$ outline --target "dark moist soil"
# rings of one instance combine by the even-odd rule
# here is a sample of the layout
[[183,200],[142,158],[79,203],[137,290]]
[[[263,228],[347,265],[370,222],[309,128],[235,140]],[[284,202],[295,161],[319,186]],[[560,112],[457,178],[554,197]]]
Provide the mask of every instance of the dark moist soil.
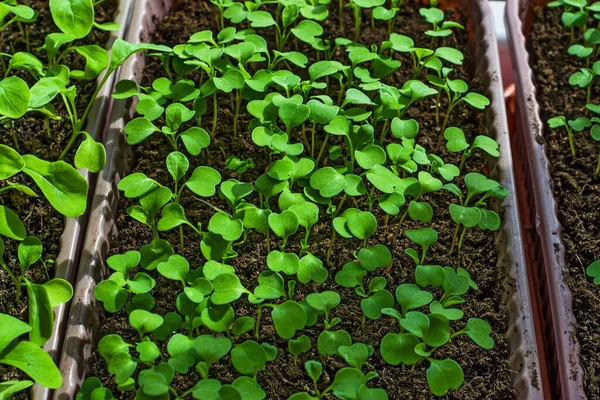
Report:
[[[563,29],[559,9],[536,9],[534,22],[529,42],[529,50],[541,112],[541,117],[544,122],[544,141],[551,166],[554,194],[559,207],[558,215],[562,228],[561,238],[566,250],[566,261],[568,269],[567,282],[573,297],[573,309],[577,323],[576,335],[581,347],[581,361],[584,371],[584,386],[589,399],[600,399],[600,321],[600,287],[585,275],[585,270],[591,263],[600,258],[600,179],[595,173],[600,146],[589,137],[589,130],[576,134],[576,157],[571,156],[566,133],[561,129],[549,129],[545,121],[554,116],[563,115],[570,119],[584,116],[586,101],[585,89],[569,86],[568,79],[572,73],[585,66],[585,62],[568,55],[567,50],[571,43],[569,33]],[[596,79],[592,89],[592,103],[597,104],[600,93],[600,88]]]
[[[444,194],[437,194],[429,200],[433,206],[435,217],[431,224],[439,233],[440,239],[428,252],[428,263],[467,268],[481,289],[467,296],[463,307],[466,316],[484,318],[492,325],[496,345],[492,351],[481,350],[468,338],[460,337],[436,352],[436,359],[450,357],[460,362],[465,374],[465,384],[458,390],[449,392],[450,399],[515,399],[508,362],[509,352],[504,335],[507,330],[507,315],[503,295],[506,276],[503,268],[497,268],[498,252],[494,245],[495,233],[472,230],[467,233],[463,250],[458,256],[448,257],[454,226],[448,215],[448,206],[454,199]],[[381,374],[369,385],[384,388],[392,399],[431,399],[425,377],[426,364],[414,369],[390,366],[383,361],[378,351],[379,343],[385,334],[398,331],[396,322],[385,317],[362,326],[360,300],[353,290],[338,286],[334,280],[335,273],[346,263],[355,259],[353,253],[361,248],[361,240],[337,239],[328,268],[330,278],[323,284],[297,285],[297,300],[314,291],[335,290],[341,294],[342,302],[331,314],[343,318],[338,329],[346,329],[355,341],[371,344],[377,349],[367,368]],[[310,359],[320,359],[325,362],[325,372],[319,386],[322,390],[330,384],[337,370],[346,365],[338,358],[321,359],[316,350],[316,339],[323,328],[322,317],[317,324],[298,333],[309,335],[313,346],[309,352],[300,356],[296,367],[284,341],[274,332],[268,310],[263,315],[259,341],[277,345],[279,352],[277,358],[258,374],[258,382],[267,394],[267,399],[286,399],[296,392],[309,390],[311,385],[303,369],[304,362]],[[253,144],[247,129],[251,117],[244,112],[239,119],[240,134],[234,139],[232,132],[233,113],[229,99],[224,95],[221,100],[216,140],[211,144],[209,160],[204,156],[191,160],[190,172],[196,165],[209,165],[218,169],[225,179],[240,177],[225,168],[224,161],[228,155],[254,159],[256,167],[242,175],[241,180],[252,182],[269,167],[269,152]],[[216,29],[209,2],[183,1],[167,16],[157,20],[153,42],[169,45],[184,43],[191,34],[203,29]],[[384,213],[375,207],[378,224],[378,231],[367,244],[383,243],[392,251],[393,263],[390,268],[371,273],[364,283],[376,275],[384,275],[392,292],[401,283],[414,282],[414,264],[403,251],[412,245],[404,235],[396,236],[397,218],[391,218],[389,226],[385,226]],[[256,278],[266,267],[267,245],[263,235],[250,231],[247,242],[235,249],[240,256],[227,262],[234,266],[243,284],[251,290],[256,286]],[[134,148],[138,162],[134,169],[170,186],[171,180],[164,165],[166,155],[172,150],[161,136],[155,135]],[[135,250],[152,241],[153,237],[149,229],[134,221],[126,213],[126,208],[137,203],[121,198],[117,222],[118,234],[114,239],[111,254]],[[438,134],[432,102],[420,102],[408,113],[420,123],[419,143],[432,152],[437,144]],[[418,4],[405,5],[396,22],[397,31],[411,36],[419,45],[428,46],[429,39],[421,33],[427,28],[418,14]],[[182,287],[158,276],[156,286],[152,293],[157,302],[153,312],[164,314],[175,310],[175,300]],[[312,228],[310,252],[325,261],[332,232],[331,219],[321,208],[321,223]],[[138,336],[129,325],[127,314],[123,311],[116,314],[103,314],[100,337],[110,333],[117,333],[133,344]],[[451,117],[451,124],[462,127],[469,136],[487,132],[482,113],[462,107]],[[188,194],[181,199],[189,220],[207,222],[214,212]],[[192,268],[200,268],[205,261],[199,250],[199,238],[186,228],[185,255]],[[118,395],[112,377],[106,373],[106,364],[96,351],[90,361],[91,375],[97,376]],[[371,30],[365,17],[360,40],[363,44],[380,43],[388,37],[385,26]],[[239,376],[229,365],[229,356],[211,368],[210,376],[229,383]],[[458,33],[448,43],[462,50],[466,56],[465,65],[472,65],[471,50],[465,33]],[[323,25],[326,37],[346,36],[339,32],[336,11],[332,5],[329,18]],[[164,73],[160,63],[150,59],[142,82],[146,86]],[[199,377],[194,373],[190,376],[177,376],[174,387],[181,393],[196,383]],[[237,316],[256,314],[256,307],[249,304],[244,297],[233,305]],[[454,75],[466,80],[475,91],[483,92],[482,84],[463,67]],[[399,87],[410,77],[404,66],[387,82]],[[476,156],[468,164],[468,170],[487,172],[484,159]],[[289,240],[286,251],[299,252],[299,240],[305,233],[301,230]],[[160,236],[170,241],[176,252],[180,250],[177,230]],[[454,10],[447,10],[447,19],[464,21],[464,17]],[[212,115],[209,111],[202,119],[202,126],[210,132]],[[446,162],[458,163],[458,157],[452,154],[443,154]],[[227,205],[216,197],[209,200],[217,206],[227,210]],[[409,220],[402,229],[423,227]],[[301,46],[300,51],[314,58],[314,51]],[[238,343],[255,336],[247,334],[234,340]],[[352,27],[351,15],[345,15],[345,26]],[[259,199],[255,193],[247,198],[256,205]],[[323,132],[318,132],[317,150],[321,144]],[[345,60],[345,52],[336,53],[337,59]],[[301,141],[301,134],[297,131],[293,142]],[[131,398],[129,393],[120,393],[119,398]],[[349,199],[344,207],[354,206]],[[366,209],[366,204],[358,203],[359,208]],[[332,86],[332,98],[338,90]],[[462,329],[463,321],[454,328]],[[208,110],[213,110],[209,100]]]
[[[47,134],[46,120],[36,113],[29,113],[19,120],[0,123],[0,143],[15,148],[22,154],[32,154],[49,161],[56,161],[70,137],[72,128],[64,107],[55,101],[56,109],[63,120],[50,122],[50,135]],[[46,260],[54,260],[59,253],[60,245],[59,240],[64,228],[64,217],[54,210],[43,196],[36,198],[29,197],[18,191],[12,190],[0,194],[0,203],[15,211],[25,225],[28,235],[37,236],[42,241],[44,250],[42,258]],[[52,20],[47,1],[35,0],[25,0],[18,3],[28,5],[40,13],[37,23],[31,25],[23,24],[24,36],[15,23],[0,32],[0,52],[14,53],[20,51],[27,51],[26,36],[28,34],[30,51],[44,61],[45,53],[34,50],[44,45],[44,39],[47,34],[59,31]],[[16,287],[4,270],[0,267],[0,313],[6,313],[28,322],[28,308],[26,290],[22,289],[20,305],[16,301]],[[7,249],[3,259],[15,274],[19,271],[17,253],[18,242],[2,237]],[[96,21],[101,22],[113,20],[118,4],[118,0],[107,0],[96,8]],[[27,278],[36,283],[41,283],[53,276],[53,264],[47,264],[48,271],[44,270],[41,263],[36,263],[26,274]],[[77,82],[77,90],[81,115],[96,86],[96,81],[88,82]],[[91,34],[77,44],[95,44],[104,46],[111,34],[94,28]],[[84,60],[73,51],[65,59],[65,64],[72,69],[83,69]],[[0,366],[0,381],[22,378],[21,373],[12,368]],[[33,181],[24,174],[19,174],[10,179],[11,182],[25,184],[40,193]],[[24,72],[17,70],[17,75],[26,80],[31,88],[33,82],[31,76]],[[72,154],[67,154],[66,161],[71,162],[78,143],[73,148]],[[4,182],[0,182],[0,187],[4,186]],[[15,143],[15,138],[18,143],[18,149]]]

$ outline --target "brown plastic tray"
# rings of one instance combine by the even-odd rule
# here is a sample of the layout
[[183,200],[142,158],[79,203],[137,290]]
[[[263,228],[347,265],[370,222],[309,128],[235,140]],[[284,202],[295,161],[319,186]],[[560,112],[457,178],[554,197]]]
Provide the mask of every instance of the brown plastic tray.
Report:
[[[492,104],[486,113],[489,130],[499,143],[502,150],[502,157],[490,161],[489,168],[491,175],[502,183],[512,194],[499,205],[504,211],[504,223],[495,240],[500,251],[497,267],[507,270],[504,300],[508,306],[509,328],[506,334],[510,349],[509,366],[514,373],[512,379],[519,399],[545,399],[535,329],[534,312],[529,291],[516,198],[510,146],[492,13],[486,0],[462,0],[454,2],[444,1],[440,3],[456,5],[470,18],[469,30],[478,64],[473,66],[474,74],[482,77]],[[116,187],[119,180],[130,172],[133,159],[132,149],[126,144],[123,129],[134,113],[133,103],[115,100],[105,143],[107,150],[108,164],[99,177],[81,261],[81,265],[60,366],[64,376],[68,376],[68,383],[56,392],[55,399],[65,400],[73,398],[88,370],[87,363],[98,340],[99,310],[100,305],[95,302],[93,291],[96,284],[108,270],[105,261],[110,249],[110,239],[116,232],[115,220],[117,216],[119,192]],[[168,13],[170,1],[139,0],[135,5],[127,38],[131,42],[144,41],[151,35],[155,20]],[[144,56],[140,54],[130,59],[120,70],[119,78],[140,81],[145,64]]]
[[516,94],[517,100],[516,114],[517,134],[513,135],[514,153],[523,163],[523,189],[519,193],[528,242],[527,246],[530,257],[530,267],[535,270],[543,310],[545,341],[552,352],[548,351],[551,371],[552,393],[566,400],[586,399],[583,384],[583,371],[579,360],[580,348],[575,333],[575,319],[572,308],[572,296],[565,279],[567,268],[565,261],[565,249],[560,239],[562,230],[557,214],[558,205],[553,194],[553,183],[550,172],[550,167],[544,144],[539,143],[536,139],[543,136],[543,123],[540,118],[539,106],[536,100],[536,90],[526,45],[526,38],[531,30],[534,7],[545,6],[550,0],[507,0],[506,21],[509,37],[509,43],[517,86]]
[[[55,277],[62,278],[70,282],[75,286],[75,282],[80,256],[89,216],[92,196],[95,192],[95,186],[97,179],[97,174],[93,174],[84,169],[77,171],[85,178],[89,185],[88,194],[88,207],[85,214],[76,218],[65,218],[64,229],[60,239],[60,249],[55,261]],[[97,95],[87,120],[86,131],[96,140],[101,140],[108,121],[107,115],[110,111],[110,96],[115,78],[114,74]],[[59,362],[70,307],[71,303],[65,303],[53,308],[55,320],[52,335],[43,347],[52,357],[55,363]],[[117,38],[124,38],[129,15],[133,0],[120,0],[114,21],[120,24],[120,29],[112,32],[106,46],[109,50]],[[40,385],[34,385],[31,397],[35,400],[42,400],[49,399],[52,391]],[[98,83],[102,80],[98,78]]]

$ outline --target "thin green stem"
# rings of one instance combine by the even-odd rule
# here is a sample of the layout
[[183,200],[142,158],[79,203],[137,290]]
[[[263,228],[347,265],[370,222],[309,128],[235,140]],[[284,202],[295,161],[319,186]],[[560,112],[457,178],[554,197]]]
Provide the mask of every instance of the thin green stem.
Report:
[[311,135],[311,158],[315,159],[314,158],[315,142],[315,133],[316,123],[314,123],[312,124]]
[[339,18],[340,30],[342,31],[344,30],[343,23],[343,0],[339,0],[339,11],[338,9],[339,14]]
[[380,138],[380,142],[383,146],[384,143],[384,140],[387,134],[389,126],[389,121],[387,118],[384,122],[384,124]]
[[211,138],[214,139],[216,131],[217,123],[218,108],[217,101],[217,93],[216,90],[213,94],[213,123],[211,133]]
[[234,137],[237,137],[238,125],[238,121],[241,104],[241,98],[240,91],[238,90],[236,91],[235,108],[234,121],[233,123]]
[[574,143],[574,136],[572,131],[568,125],[566,129],[567,129],[569,144],[571,151],[573,157],[576,157],[576,151]]
[[183,226],[181,224],[179,227],[180,249],[181,254],[184,254],[185,245],[184,238]]
[[408,206],[405,211],[401,217],[401,218],[398,224],[395,235],[397,236],[400,232],[402,225],[405,219],[408,214]]
[[597,166],[596,171],[596,175],[600,175],[600,153],[599,153]]
[[336,237],[336,230],[334,229],[332,229],[332,235],[329,248],[328,249],[327,253],[326,262],[329,262],[332,252]]
[[263,305],[259,304],[258,307],[257,315],[256,319],[255,336],[257,338],[259,338],[260,330],[261,319],[262,315],[262,311]]
[[329,139],[330,134],[327,133],[325,137],[325,139],[322,145],[320,150],[316,161],[316,165],[318,166],[325,149],[326,146]]
[[467,228],[465,226],[463,229],[459,240],[457,252],[460,253],[463,243],[464,238],[466,233]]
[[441,97],[441,90],[438,90],[438,93],[436,99],[436,125],[440,126],[439,125],[439,113]]
[[463,171],[462,170],[467,159],[468,159],[468,155],[469,149],[466,149],[463,153],[462,157],[461,158],[461,162],[459,168],[459,173]]
[[449,255],[453,255],[452,254],[458,238],[458,234],[460,229],[460,224],[457,224],[453,237],[453,238]]

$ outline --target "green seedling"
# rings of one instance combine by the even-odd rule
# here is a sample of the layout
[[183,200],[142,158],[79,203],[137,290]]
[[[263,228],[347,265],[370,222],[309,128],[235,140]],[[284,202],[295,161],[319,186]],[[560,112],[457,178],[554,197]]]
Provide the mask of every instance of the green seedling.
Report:
[[[48,281],[42,285],[36,285],[30,282],[25,276],[28,270],[37,263],[41,262],[44,268],[54,261],[42,259],[43,250],[41,241],[38,237],[32,236],[27,236],[18,244],[18,266],[17,273],[13,273],[13,269],[8,266],[4,260],[5,246],[4,241],[0,238],[0,264],[12,281],[16,286],[16,301],[19,306],[21,303],[21,292],[23,287],[26,287],[30,298],[30,302],[34,303],[39,301],[41,306],[48,306],[49,303],[57,305],[70,300],[73,291],[71,285],[63,279],[57,278]],[[40,323],[45,323],[44,319],[49,317],[51,322],[54,318],[51,310],[48,309],[40,311],[41,316],[32,313],[30,316],[30,323],[33,327],[35,333],[38,329],[51,330],[53,326],[47,327],[40,326]]]
[[420,246],[422,250],[421,255],[415,250],[411,248],[406,249],[405,252],[407,254],[411,257],[417,266],[424,264],[427,253],[428,248],[432,245],[436,243],[438,239],[437,231],[431,228],[423,228],[416,230],[406,230],[406,236],[414,243]]
[[294,365],[297,366],[298,356],[309,351],[310,350],[311,344],[309,337],[304,334],[296,339],[292,339],[288,341],[288,348],[289,352],[293,355]]
[[344,330],[333,331],[327,330],[323,330],[319,336],[317,345],[319,353],[324,356],[333,356],[335,355],[340,356],[338,349],[341,346],[350,346],[352,343],[352,339],[348,332]]
[[593,262],[586,270],[587,275],[593,278],[595,284],[600,284],[600,260]]
[[50,389],[58,389],[62,384],[62,378],[58,369],[51,358],[41,347],[41,345],[32,341],[22,340],[16,340],[22,335],[29,332],[30,334],[34,328],[16,318],[6,314],[0,314],[0,323],[4,328],[0,334],[0,364],[6,365],[17,368],[29,376],[32,380],[9,380],[0,384],[0,394],[4,397],[8,399],[17,393],[30,387],[35,383]]
[[348,394],[352,394],[355,399],[362,400],[373,399],[380,400],[384,400],[388,398],[387,394],[383,389],[375,388],[369,388],[367,385],[368,382],[378,376],[377,373],[370,372],[366,376],[360,369],[347,367],[338,370],[332,383],[325,389],[322,392],[318,390],[318,382],[322,376],[323,367],[319,362],[310,360],[304,365],[307,373],[313,382],[315,388],[312,392],[315,396],[308,393],[297,393],[291,396],[288,400],[299,400],[324,399],[327,394],[331,393],[338,398],[345,398]]
[[[501,224],[500,218],[496,212],[487,208],[487,200],[490,198],[503,199],[507,197],[508,192],[501,184],[478,173],[468,173],[464,179],[465,185],[467,188],[467,196],[464,198],[461,190],[454,184],[446,184],[444,188],[457,196],[459,200],[459,204],[454,203],[450,205],[450,215],[453,221],[457,224],[450,252],[451,255],[457,242],[460,226],[462,225],[463,229],[458,242],[458,252],[462,248],[462,244],[467,228],[472,228],[476,226],[484,230],[490,230],[495,231],[499,229]],[[470,206],[473,196],[482,195],[473,205]]]
[[381,318],[382,314],[382,310],[393,307],[394,303],[394,297],[386,288],[387,282],[385,278],[379,276],[374,278],[369,282],[368,291],[367,293],[362,286],[361,286],[356,289],[356,293],[363,298],[361,301],[361,309],[363,313],[362,321],[364,326],[367,318],[374,320]]
[[589,127],[591,122],[588,118],[580,117],[574,120],[568,120],[563,116],[558,116],[548,119],[548,124],[549,128],[554,129],[564,127],[567,132],[568,138],[572,156],[576,158],[575,140],[574,136],[574,132],[580,132]]
[[[0,120],[21,118],[26,112],[37,111],[56,119],[51,102],[60,95],[72,126],[72,133],[68,142],[62,150],[58,160],[63,159],[80,136],[86,137],[77,150],[74,161],[77,168],[86,168],[92,172],[98,172],[103,168],[106,157],[104,147],[83,130],[97,95],[113,73],[134,53],[145,50],[151,50],[161,52],[170,52],[171,48],[149,44],[132,44],[119,39],[114,42],[110,59],[106,51],[97,46],[77,46],[72,48],[86,58],[86,71],[71,71],[65,65],[59,64],[50,68],[45,73],[44,66],[33,56],[19,57],[20,63],[15,62],[11,68],[31,68],[33,74],[46,74],[30,89],[23,80],[14,76],[4,80],[0,84],[3,90],[0,90]],[[90,14],[83,14],[81,18],[74,19],[79,23],[60,25],[61,29],[67,28],[77,30],[62,36],[63,40],[51,36],[47,37],[45,48],[48,58],[52,60],[59,47],[76,39],[86,28],[77,25],[89,19]],[[78,112],[82,105],[78,103],[76,86],[68,86],[70,78],[91,80],[103,73],[102,79],[96,87],[82,113]],[[56,6],[53,12],[54,20],[58,21],[56,14],[67,13],[60,18],[68,21],[73,11],[67,1],[57,0],[63,6]],[[90,2],[92,8],[91,19],[86,35],[93,23],[93,7]],[[8,96],[8,91],[19,94],[14,96]],[[31,62],[34,58],[38,62]]]
[[465,56],[458,50],[450,47],[438,47],[435,51],[425,48],[416,48],[413,40],[406,36],[394,33],[390,35],[391,49],[403,53],[410,53],[413,63],[413,79],[417,79],[424,67],[441,70],[441,60],[457,65],[462,65]]
[[432,48],[435,38],[443,38],[452,35],[452,29],[457,29],[464,30],[464,26],[454,21],[444,21],[445,17],[443,11],[435,7],[429,8],[421,8],[419,11],[420,14],[428,23],[432,25],[432,29],[423,32],[428,36],[432,37],[431,46]]
[[586,90],[586,103],[591,103],[591,95],[592,85],[595,77],[600,74],[600,62],[595,62],[591,68],[582,68],[578,71],[574,72],[569,78],[569,84]]
[[307,303],[313,308],[318,311],[324,313],[325,318],[324,322],[326,330],[329,330],[342,321],[339,317],[336,317],[331,320],[329,318],[331,310],[338,306],[341,300],[340,296],[338,293],[331,291],[325,291],[320,293],[313,293],[309,294],[306,298]]
[[240,374],[251,376],[255,378],[258,373],[266,367],[266,363],[275,359],[277,352],[276,348],[265,343],[261,344],[251,340],[248,340],[235,346],[231,352],[231,360],[234,367]]
[[[590,130],[590,135],[592,139],[596,142],[600,142],[600,118],[597,116],[591,118],[591,123],[593,124]],[[586,107],[587,109],[593,111],[596,115],[600,115],[600,106],[592,104],[587,104]],[[596,175],[600,175],[600,153],[599,151],[598,161],[595,172]]]
[[396,230],[396,234],[400,234],[399,233],[404,221],[407,216],[416,221],[425,222],[430,222],[433,217],[433,210],[430,204],[421,200],[424,195],[437,192],[442,188],[443,184],[440,180],[434,177],[429,173],[421,170],[418,174],[418,179],[412,178],[408,178],[404,180],[400,180],[398,184],[393,190],[398,191],[404,196],[410,196],[414,198],[411,201],[400,219],[398,226]]
[[362,344],[364,343],[356,343],[350,346],[341,346],[338,348],[338,352],[340,355],[348,365],[361,371],[363,366],[367,365],[368,358],[372,356],[374,352],[373,346]]
[[[146,116],[136,118],[127,123],[125,127],[125,132],[127,136],[127,142],[132,145],[139,144],[155,132],[161,132],[172,146],[173,150],[177,151],[179,147],[179,142],[182,141],[189,154],[196,156],[210,144],[210,136],[205,130],[199,127],[191,127],[184,130],[180,129],[184,123],[191,120],[195,116],[195,111],[189,109],[184,105],[180,103],[172,103],[164,109],[165,126],[158,128],[151,119]],[[137,111],[143,115],[147,115],[152,112],[156,104],[154,99],[145,99],[149,102],[140,101],[137,107]],[[157,112],[151,116],[157,118],[163,115]]]
[[[9,26],[15,23],[19,24],[20,29],[22,23],[28,24],[36,21],[39,14],[32,8],[23,4],[19,4],[15,1],[10,1],[6,0],[0,3],[0,33]],[[29,42],[27,39],[27,46],[29,49]]]
[[587,25],[589,12],[592,11],[598,11],[597,6],[587,7],[587,0],[557,0],[555,1],[551,1],[546,6],[550,8],[563,7],[565,11],[562,14],[561,19],[566,28],[570,29],[571,35],[571,42],[575,42],[575,28],[580,28],[585,31]]
[[[62,161],[49,162],[32,155],[20,155],[16,150],[4,145],[0,145],[0,162],[2,166],[0,170],[0,181],[4,182],[4,187],[0,188],[0,193],[9,190],[17,190],[28,196],[37,197],[36,193],[29,187],[19,183],[12,182],[21,172],[30,177],[54,209],[66,217],[76,217],[81,215],[86,211],[88,185],[86,180],[70,165]],[[16,214],[6,207],[0,206],[5,217],[0,222],[0,234],[16,240],[23,240],[26,236],[24,226]]]
[[475,149],[480,149],[492,157],[498,158],[500,154],[498,150],[498,143],[493,139],[487,136],[479,135],[473,140],[472,144],[469,144],[465,137],[464,133],[460,128],[450,127],[444,131],[444,137],[447,141],[446,146],[449,152],[458,153],[462,152],[461,162],[459,167],[459,171],[462,171],[466,161],[471,157],[472,153]]
[[372,12],[372,18],[376,20],[387,21],[388,23],[388,34],[392,33],[397,13],[400,9],[404,0],[392,0],[390,6],[390,10],[382,6],[375,7]]
[[156,283],[154,278],[144,272],[138,272],[132,278],[130,275],[131,271],[137,267],[141,259],[141,254],[137,251],[130,251],[126,253],[114,255],[108,258],[106,262],[111,269],[116,272],[110,275],[108,279],[101,282],[95,287],[94,292],[95,297],[102,302],[106,311],[113,313],[120,311],[129,301],[130,294],[134,295],[130,306],[128,306],[128,312],[132,311],[136,303],[135,299],[148,301],[149,292],[153,289]]
[[231,170],[236,172],[240,178],[245,172],[254,168],[255,164],[252,158],[248,158],[243,160],[235,156],[228,156],[225,162],[227,169]]
[[[396,318],[401,326],[401,333],[388,333],[381,342],[380,351],[385,361],[393,366],[401,364],[416,366],[425,359],[430,363],[426,374],[429,387],[432,393],[437,396],[443,396],[451,389],[456,389],[461,386],[464,379],[463,371],[459,364],[452,359],[438,360],[432,357],[434,352],[457,336],[467,334],[476,344],[485,349],[491,349],[494,345],[494,340],[490,337],[491,327],[487,322],[477,318],[470,318],[464,328],[452,333],[450,326],[450,321],[462,319],[463,312],[449,307],[464,302],[461,296],[471,287],[476,287],[467,272],[461,269],[456,273],[451,267],[444,268],[437,266],[418,266],[416,277],[421,286],[431,285],[442,289],[444,293],[440,301],[432,301],[434,296],[413,284],[403,284],[397,288],[396,297],[401,307],[401,313],[394,309],[385,309],[383,312]],[[431,311],[429,315],[419,311],[411,311],[430,304]]]
[[[352,9],[354,17],[354,41],[358,41],[360,33],[361,26],[362,14],[364,9],[369,9],[381,6],[386,2],[383,0],[350,0],[348,6]],[[340,0],[340,25],[343,30],[342,19],[341,21],[342,15],[341,8],[342,0]],[[372,25],[374,28],[374,21],[372,18]]]
[[355,238],[363,240],[363,245],[366,245],[367,239],[376,232],[377,225],[377,221],[372,213],[354,208],[348,208],[340,216],[335,218],[333,224],[336,232],[341,236],[345,238]]
[[275,234],[283,240],[280,247],[282,251],[285,247],[288,239],[291,235],[295,234],[299,226],[300,221],[296,213],[290,210],[285,210],[279,214],[275,213],[271,213],[268,218],[268,222],[271,229]]
[[488,98],[480,94],[473,92],[469,92],[468,84],[462,80],[458,79],[454,80],[446,78],[445,81],[441,81],[432,82],[434,85],[442,90],[446,93],[448,100],[448,107],[440,131],[445,132],[449,118],[452,112],[460,103],[465,102],[475,109],[482,110],[486,108],[490,103]]

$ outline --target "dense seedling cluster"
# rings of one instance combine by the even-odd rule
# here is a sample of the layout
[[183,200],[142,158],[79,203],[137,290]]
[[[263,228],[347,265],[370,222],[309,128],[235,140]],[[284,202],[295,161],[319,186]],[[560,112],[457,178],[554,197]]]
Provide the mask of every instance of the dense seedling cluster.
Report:
[[[574,73],[569,77],[569,85],[585,90],[586,96],[586,109],[585,114],[570,121],[564,116],[557,116],[546,121],[551,129],[564,129],[567,134],[571,153],[573,157],[577,157],[575,145],[575,134],[587,130],[592,143],[600,143],[600,106],[592,101],[592,87],[600,70],[600,61],[598,61],[600,40],[600,13],[600,2],[584,0],[560,0],[549,2],[548,7],[563,7],[562,20],[565,27],[571,30],[571,45],[568,50],[568,54],[577,60],[585,60],[585,67]],[[595,169],[595,175],[600,175],[600,151]],[[593,114],[590,118],[590,110]]]
[[[0,52],[0,125],[13,135],[14,146],[0,144],[0,194],[10,196],[10,191],[19,191],[25,197],[37,197],[41,193],[56,212],[66,217],[78,217],[85,213],[87,203],[88,183],[75,168],[85,168],[92,172],[99,172],[105,164],[104,146],[83,130],[96,96],[112,74],[132,53],[145,49],[164,50],[163,46],[145,45],[133,45],[120,40],[114,43],[110,57],[108,51],[96,45],[80,45],[93,29],[115,30],[120,28],[116,23],[96,23],[94,9],[100,2],[84,1],[50,0],[49,7],[53,21],[58,29],[46,36],[43,47],[33,49],[27,32],[38,28],[38,11],[12,0],[0,1],[0,33],[17,26],[24,38],[24,49],[10,45],[11,52]],[[40,348],[51,337],[54,318],[52,308],[69,301],[72,295],[72,288],[68,281],[58,278],[50,279],[47,267],[54,262],[44,256],[43,242],[38,237],[28,235],[27,214],[19,215],[6,205],[0,205],[0,264],[16,288],[16,304],[20,307],[23,300],[21,294],[26,291],[28,303],[28,324],[6,314],[0,314],[0,363],[18,368],[30,376],[32,380],[13,380],[0,383],[0,397],[9,399],[17,392],[32,386],[33,381],[49,388],[57,388],[63,383],[58,370],[48,355]],[[47,131],[38,134],[53,136],[49,121],[62,119],[61,109],[65,109],[72,128],[70,139],[64,144],[59,159],[44,159],[32,154],[20,154],[19,131],[14,125],[20,120],[32,117],[46,120]],[[84,101],[77,91],[76,82],[92,81],[103,76],[89,99]],[[28,271],[37,264],[44,268],[47,281],[37,285],[29,279]],[[5,258],[5,240],[18,242],[18,253]],[[82,70],[75,69],[66,58],[75,53],[84,61]],[[72,165],[63,161],[80,137],[84,138],[75,152]],[[28,341],[13,341],[26,332],[30,336]],[[55,248],[59,243],[47,243]]]
[[[260,387],[256,379],[285,349],[263,340],[265,328],[273,331],[285,343],[295,365],[308,353],[320,358],[305,360],[306,390],[292,395],[289,399],[388,399],[386,391],[377,387],[378,372],[371,369],[370,359],[380,357],[391,365],[422,370],[431,392],[440,397],[461,386],[465,377],[459,361],[439,356],[443,347],[462,334],[484,349],[494,347],[488,322],[466,315],[460,307],[468,293],[479,289],[465,267],[434,265],[430,261],[439,234],[430,225],[436,217],[432,201],[442,195],[453,200],[440,208],[447,209],[455,227],[451,255],[461,251],[468,229],[497,231],[501,220],[490,202],[509,195],[501,185],[468,165],[474,151],[498,158],[498,145],[491,137],[473,135],[451,125],[451,116],[468,108],[483,110],[490,102],[452,72],[464,62],[464,55],[445,39],[464,27],[450,20],[433,4],[419,12],[429,25],[426,35],[431,48],[417,47],[412,38],[393,32],[402,1],[368,0],[286,0],[255,2],[211,0],[218,30],[196,32],[185,42],[158,53],[165,75],[144,86],[132,81],[119,81],[114,98],[137,100],[136,115],[124,127],[127,142],[135,147],[155,135],[170,147],[162,162],[169,177],[162,182],[137,170],[119,181],[118,188],[131,205],[126,212],[150,231],[154,239],[140,248],[108,257],[111,275],[95,287],[95,295],[109,313],[125,312],[135,338],[112,333],[102,338],[97,346],[118,391],[134,393],[136,398],[256,399],[277,398]],[[344,327],[341,289],[355,291],[365,327],[368,320],[390,319],[387,333],[380,343],[357,342]],[[414,261],[414,278],[393,286],[386,276],[394,264],[391,250],[373,238],[384,228],[401,241],[406,237],[415,245],[405,251]],[[255,171],[255,162],[243,154],[224,154],[226,169],[217,169],[211,145],[244,135],[269,159],[265,170]],[[231,265],[250,236],[265,246],[262,272],[255,279]],[[438,136],[427,149],[420,140],[420,121],[406,117],[408,112],[426,101],[436,109]],[[351,12],[355,26],[346,30],[354,39],[326,37],[323,24],[337,8],[343,30],[343,15]],[[361,25],[389,21],[389,33],[382,42],[366,46],[358,42]],[[158,282],[171,282],[178,292],[171,311],[162,314],[155,309]],[[77,398],[114,398],[98,378],[88,378]],[[352,258],[332,272],[331,256],[338,243],[356,248]],[[221,110],[229,105],[234,119],[227,138],[217,136]],[[316,228],[332,234],[322,259],[314,254]],[[195,265],[188,259],[190,237],[199,244],[203,265]],[[212,371],[224,359],[236,379],[226,380]],[[210,210],[208,219],[198,221],[185,198],[192,198],[196,207]],[[459,166],[444,161],[444,141],[449,152],[462,154]],[[177,391],[176,380],[199,373],[184,392]],[[389,81],[403,67],[410,77],[399,87]],[[251,117],[247,132],[237,124],[242,113]],[[327,368],[335,371],[326,384],[322,378]]]
[[[575,144],[576,134],[588,130],[591,143],[600,143],[600,105],[592,103],[592,87],[600,70],[600,62],[598,58],[600,51],[600,22],[600,3],[586,0],[560,0],[549,3],[547,7],[560,7],[564,10],[562,14],[562,22],[571,32],[571,45],[568,49],[568,53],[575,60],[584,60],[585,67],[574,73],[569,78],[569,85],[586,90],[585,114],[572,120],[568,119],[564,116],[556,116],[547,121],[550,129],[564,129],[567,134],[570,151],[573,158],[577,157]],[[597,261],[588,266],[586,271],[588,276],[594,278],[594,283],[600,284],[600,263]],[[596,176],[600,176],[600,151],[597,164],[594,170]]]

